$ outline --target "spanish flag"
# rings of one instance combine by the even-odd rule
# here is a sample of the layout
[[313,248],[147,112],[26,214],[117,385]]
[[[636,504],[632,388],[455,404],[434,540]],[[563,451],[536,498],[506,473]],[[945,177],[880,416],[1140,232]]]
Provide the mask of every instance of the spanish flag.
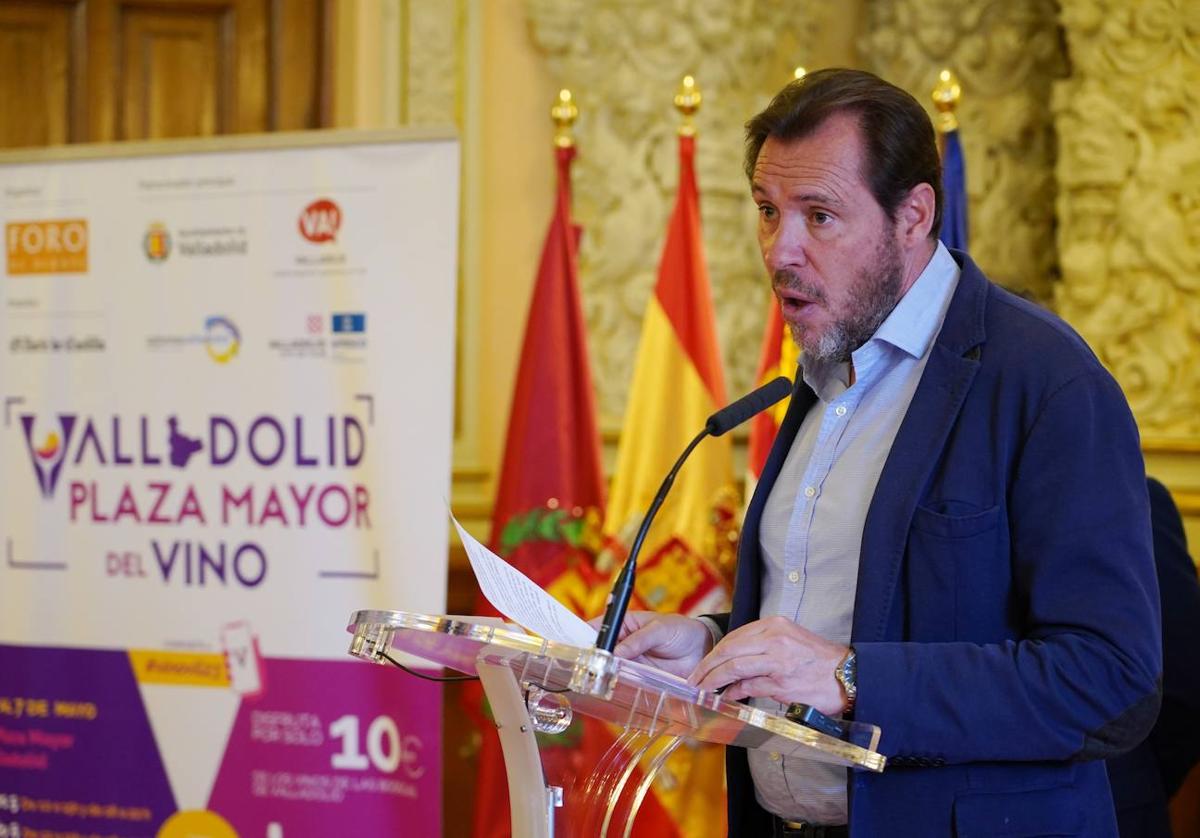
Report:
[[[655,289],[646,311],[605,520],[605,534],[628,546],[660,483],[688,442],[704,425],[708,416],[727,403],[709,282],[703,254],[698,195],[694,168],[695,136],[679,137],[680,171],[677,199],[669,225]],[[647,536],[639,559],[636,592],[639,602],[656,610],[694,614],[722,610],[728,600],[728,568],[732,566],[736,537],[730,436],[705,440],[691,455]],[[723,747],[686,745],[675,752],[653,785],[657,798],[676,819],[681,836],[708,836],[724,833]]]

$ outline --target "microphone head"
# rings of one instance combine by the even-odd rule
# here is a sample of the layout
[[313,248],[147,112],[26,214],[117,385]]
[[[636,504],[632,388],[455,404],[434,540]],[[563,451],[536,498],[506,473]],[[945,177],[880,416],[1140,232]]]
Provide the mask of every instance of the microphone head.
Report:
[[705,427],[711,436],[720,436],[790,395],[793,384],[787,377],[780,376],[755,390],[710,416]]

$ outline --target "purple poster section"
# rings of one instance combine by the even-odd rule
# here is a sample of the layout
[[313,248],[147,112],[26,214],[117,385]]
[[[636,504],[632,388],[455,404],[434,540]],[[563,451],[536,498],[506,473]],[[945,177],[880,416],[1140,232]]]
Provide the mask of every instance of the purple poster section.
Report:
[[266,659],[263,694],[242,699],[208,808],[223,816],[241,835],[323,836],[364,834],[438,835],[441,827],[441,686],[390,669],[354,661],[332,662]]
[[0,822],[6,834],[28,836],[44,832],[152,837],[176,806],[129,661],[124,652],[0,646]]
[[[360,662],[264,659],[262,692],[241,698],[208,805],[228,826],[212,833],[183,826],[209,822],[185,818],[163,834],[213,835],[270,836],[281,838],[361,834],[436,835],[441,832],[441,686],[390,669]],[[129,659],[125,652],[0,646],[0,836],[155,836],[177,807]],[[187,754],[172,754],[173,761],[187,760]]]

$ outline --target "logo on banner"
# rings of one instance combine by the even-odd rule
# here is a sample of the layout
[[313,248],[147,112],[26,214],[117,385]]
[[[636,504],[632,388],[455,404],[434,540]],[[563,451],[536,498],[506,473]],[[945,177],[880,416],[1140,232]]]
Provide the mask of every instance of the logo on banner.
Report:
[[73,273],[86,273],[88,269],[88,223],[86,219],[67,219],[13,222],[6,224],[7,274],[15,275]]
[[336,313],[332,315],[332,332],[336,334],[341,333],[364,333],[366,330],[366,318],[365,313]]
[[367,348],[366,325],[366,314],[362,312],[341,312],[332,314],[331,319],[331,347],[333,360],[343,362],[360,363],[364,360]]
[[240,347],[241,335],[235,324],[227,318],[220,316],[211,316],[206,319],[205,326],[205,347],[210,357],[218,363],[224,364],[236,356]]
[[[268,348],[282,358],[296,359],[300,358],[317,359],[329,358],[338,362],[363,362],[367,345],[365,312],[336,312],[329,315],[310,314],[304,319],[305,333],[268,340]],[[324,337],[326,317],[328,318],[330,337]]]
[[298,227],[301,235],[307,240],[316,244],[335,242],[342,222],[342,215],[340,207],[333,200],[323,198],[310,203],[301,213],[298,222]]
[[156,221],[149,225],[143,239],[143,245],[147,258],[154,263],[165,262],[175,249],[176,238],[178,254],[185,258],[244,256],[248,254],[248,236],[244,227],[219,226],[186,228],[178,229],[173,237],[165,223]]
[[171,237],[165,225],[160,222],[155,222],[150,224],[143,239],[143,245],[147,258],[154,263],[160,263],[167,259],[171,251]]
[[[64,526],[109,527],[115,525],[143,528],[149,540],[145,548],[130,547],[127,536],[103,558],[109,576],[160,576],[164,584],[258,587],[268,575],[268,550],[256,534],[293,530],[372,530],[369,487],[350,475],[320,474],[325,470],[355,471],[365,464],[369,424],[350,414],[276,416],[267,412],[240,420],[224,414],[192,417],[111,414],[104,416],[63,412],[49,415],[19,414],[19,423],[38,489],[45,505],[61,512]],[[225,642],[238,664],[230,674],[236,689],[256,690],[256,665],[248,632],[231,629]],[[183,524],[203,528],[208,538],[193,539],[179,529]]]
[[82,336],[70,335],[65,337],[55,336],[16,335],[9,339],[9,354],[78,353],[101,353],[105,351],[106,345],[104,338],[98,335],[91,334]]
[[147,338],[147,347],[153,351],[180,349],[184,347],[198,344],[203,346],[209,357],[218,364],[226,364],[238,355],[242,340],[240,331],[234,322],[226,316],[212,315],[205,319],[203,332],[199,334],[183,335],[156,335]]
[[31,415],[24,415],[20,417],[27,448],[43,498],[52,498],[66,457],[66,452],[77,417],[72,414],[59,414],[57,418],[58,430],[47,433],[40,443],[36,442],[35,427],[35,417]]

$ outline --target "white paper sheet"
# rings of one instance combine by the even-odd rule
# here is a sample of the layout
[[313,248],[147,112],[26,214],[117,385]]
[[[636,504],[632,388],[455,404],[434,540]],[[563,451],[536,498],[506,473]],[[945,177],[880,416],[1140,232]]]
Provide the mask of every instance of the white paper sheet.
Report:
[[560,603],[535,583],[474,538],[451,516],[484,596],[501,614],[545,639],[581,647],[589,647],[595,644],[597,631]]

